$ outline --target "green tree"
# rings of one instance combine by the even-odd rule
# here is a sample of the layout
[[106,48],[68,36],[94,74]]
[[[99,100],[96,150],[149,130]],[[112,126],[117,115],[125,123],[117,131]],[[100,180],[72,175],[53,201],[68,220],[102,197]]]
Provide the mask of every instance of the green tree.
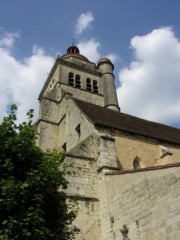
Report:
[[0,240],[42,240],[46,239],[51,240],[67,240],[74,239],[75,234],[79,231],[72,223],[76,216],[76,212],[71,204],[67,203],[67,198],[64,191],[67,187],[67,182],[65,178],[66,172],[66,168],[63,162],[64,158],[62,154],[55,151],[42,152],[36,145],[36,135],[31,126],[32,122],[33,111],[31,110],[27,113],[28,117],[28,122],[24,122],[20,124],[16,124],[16,106],[12,105],[10,116],[4,118],[3,122],[0,125]]

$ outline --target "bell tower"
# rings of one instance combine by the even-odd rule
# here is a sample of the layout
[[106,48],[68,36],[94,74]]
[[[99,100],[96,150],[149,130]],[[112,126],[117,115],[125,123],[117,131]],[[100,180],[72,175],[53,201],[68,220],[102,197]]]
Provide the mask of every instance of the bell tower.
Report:
[[58,56],[45,83],[39,96],[40,103],[43,98],[52,98],[56,101],[60,101],[61,97],[66,93],[69,93],[72,97],[98,105],[109,108],[116,111],[119,111],[119,109],[117,97],[113,72],[114,66],[108,58],[101,58],[97,65],[81,54],[78,47],[74,45],[67,48],[66,54],[62,56]]

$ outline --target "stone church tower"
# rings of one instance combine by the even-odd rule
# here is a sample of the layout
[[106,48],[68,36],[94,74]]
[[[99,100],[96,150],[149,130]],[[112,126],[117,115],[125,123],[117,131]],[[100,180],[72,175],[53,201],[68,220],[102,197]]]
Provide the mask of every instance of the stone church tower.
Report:
[[75,98],[80,92],[76,90],[81,89],[81,93],[78,98],[82,100],[87,100],[92,103],[109,108],[114,110],[119,111],[117,96],[115,87],[114,76],[113,71],[114,67],[111,61],[107,58],[101,58],[96,67],[96,64],[88,60],[85,56],[81,55],[78,48],[73,45],[68,48],[66,54],[60,57],[58,57],[48,78],[48,80],[44,86],[40,94],[39,101],[49,92],[55,87],[53,86],[64,88],[70,93],[75,94]]
[[114,66],[108,58],[101,58],[97,64],[89,61],[85,56],[81,55],[79,49],[73,45],[67,49],[66,54],[57,58],[39,96],[40,107],[39,118],[35,125],[39,138],[37,143],[43,150],[55,148],[66,153],[66,161],[71,163],[76,174],[69,178],[69,187],[67,191],[68,198],[73,198],[78,195],[78,202],[79,212],[75,224],[82,230],[75,239],[80,240],[112,240],[116,239],[145,240],[155,239],[162,240],[166,239],[171,240],[180,239],[180,203],[179,199],[180,187],[180,130],[161,124],[144,120],[121,112],[118,103],[113,72]]

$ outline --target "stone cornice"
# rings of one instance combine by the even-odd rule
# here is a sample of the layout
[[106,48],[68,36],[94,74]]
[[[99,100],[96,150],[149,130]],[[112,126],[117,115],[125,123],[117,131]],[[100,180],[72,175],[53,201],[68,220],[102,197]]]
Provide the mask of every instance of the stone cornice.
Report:
[[77,65],[79,64],[75,63],[68,61],[63,60],[59,58],[58,61],[61,65],[67,66],[75,69],[80,70],[84,72],[92,74],[100,77],[102,76],[101,72],[100,72],[96,70],[92,70],[86,66],[88,64],[86,63],[82,65]]

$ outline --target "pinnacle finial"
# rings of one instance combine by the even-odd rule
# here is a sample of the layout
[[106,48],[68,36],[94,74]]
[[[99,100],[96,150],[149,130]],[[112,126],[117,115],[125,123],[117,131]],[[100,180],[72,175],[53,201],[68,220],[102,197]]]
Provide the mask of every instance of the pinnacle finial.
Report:
[[76,45],[75,44],[75,39],[73,37],[72,42],[72,46]]

